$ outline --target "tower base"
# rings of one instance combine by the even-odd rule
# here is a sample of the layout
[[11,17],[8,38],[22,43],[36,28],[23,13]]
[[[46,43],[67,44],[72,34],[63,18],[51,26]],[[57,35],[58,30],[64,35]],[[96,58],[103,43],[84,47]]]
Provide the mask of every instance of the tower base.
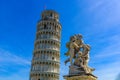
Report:
[[67,75],[69,76],[64,76],[64,79],[67,80],[97,80],[97,77],[90,75],[77,75],[73,76]]

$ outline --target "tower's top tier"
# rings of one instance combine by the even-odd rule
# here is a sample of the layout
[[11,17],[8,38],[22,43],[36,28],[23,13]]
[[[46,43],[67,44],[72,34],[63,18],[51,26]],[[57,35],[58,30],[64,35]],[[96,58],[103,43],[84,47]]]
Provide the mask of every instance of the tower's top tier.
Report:
[[43,21],[44,20],[50,20],[59,21],[59,14],[56,12],[52,10],[44,10],[41,15]]

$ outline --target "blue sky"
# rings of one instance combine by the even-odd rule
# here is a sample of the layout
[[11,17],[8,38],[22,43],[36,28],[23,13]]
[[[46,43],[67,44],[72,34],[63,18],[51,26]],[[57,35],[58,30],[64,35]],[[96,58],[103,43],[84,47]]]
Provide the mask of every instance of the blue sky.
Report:
[[64,64],[64,61],[67,57],[64,56],[64,54],[67,50],[65,46],[66,42],[68,42],[70,36],[76,34],[81,33],[84,37],[84,42],[91,45],[90,60],[89,65],[92,67],[96,68],[95,75],[98,76],[98,80],[119,80],[115,77],[119,77],[120,69],[120,16],[120,0],[0,0],[0,80],[28,80],[29,78],[30,67],[34,45],[35,38],[36,32],[36,27],[37,23],[40,19],[40,13],[44,10],[44,6],[46,5],[48,9],[52,9],[56,11],[60,14],[60,21],[62,25],[62,29],[61,50],[61,57],[60,80],[64,80],[62,76],[68,74],[68,69],[69,63],[66,67]]

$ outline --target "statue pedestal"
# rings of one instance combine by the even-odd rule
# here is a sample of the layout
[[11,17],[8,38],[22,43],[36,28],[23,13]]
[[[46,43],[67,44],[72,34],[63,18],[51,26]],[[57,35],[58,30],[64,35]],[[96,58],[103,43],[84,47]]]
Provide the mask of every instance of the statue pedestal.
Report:
[[64,76],[64,79],[67,80],[97,80],[97,77],[90,75],[73,75],[75,76],[71,75],[71,77],[69,74],[68,76]]
[[80,74],[84,74],[85,73],[83,69],[82,71],[82,68],[72,65],[70,66],[69,67],[69,75],[73,75]]

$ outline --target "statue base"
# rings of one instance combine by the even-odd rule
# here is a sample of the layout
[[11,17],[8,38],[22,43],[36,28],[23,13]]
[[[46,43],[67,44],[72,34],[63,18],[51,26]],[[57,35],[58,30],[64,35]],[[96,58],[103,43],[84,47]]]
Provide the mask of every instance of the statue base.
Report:
[[72,65],[70,66],[69,67],[69,75],[73,75],[80,74],[85,74],[85,70],[84,72],[83,68],[75,66],[76,65]]
[[65,80],[97,80],[97,77],[96,77],[92,75],[66,75],[68,76],[63,76]]

